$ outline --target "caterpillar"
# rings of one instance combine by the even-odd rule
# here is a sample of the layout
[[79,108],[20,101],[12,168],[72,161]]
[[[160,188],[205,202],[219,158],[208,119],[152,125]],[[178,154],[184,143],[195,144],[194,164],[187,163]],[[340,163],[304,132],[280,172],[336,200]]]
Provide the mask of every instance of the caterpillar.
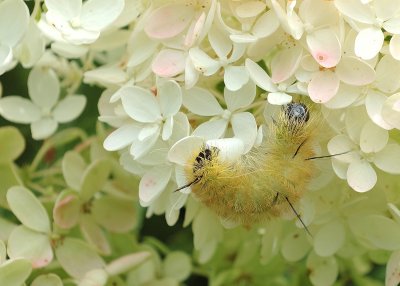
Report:
[[[189,188],[196,198],[222,218],[248,227],[261,221],[280,216],[291,208],[300,219],[293,206],[302,196],[308,184],[315,174],[316,168],[311,158],[315,158],[315,147],[319,130],[318,116],[310,115],[310,108],[302,103],[289,103],[281,109],[278,115],[269,126],[267,134],[259,147],[255,147],[247,153],[239,156],[229,155],[239,153],[225,150],[223,144],[219,146],[210,141],[193,150],[184,166],[184,174],[188,183],[180,187],[177,191]],[[173,155],[180,147],[179,141],[170,149],[169,159],[174,162]]]

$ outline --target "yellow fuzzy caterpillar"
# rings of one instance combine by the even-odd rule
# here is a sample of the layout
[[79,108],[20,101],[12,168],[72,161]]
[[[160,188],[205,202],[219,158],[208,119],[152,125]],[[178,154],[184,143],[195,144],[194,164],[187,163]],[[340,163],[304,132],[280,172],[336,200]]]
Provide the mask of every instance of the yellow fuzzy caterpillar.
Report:
[[291,103],[282,108],[278,116],[269,127],[266,137],[260,146],[252,149],[249,153],[233,158],[229,158],[229,152],[221,147],[204,144],[190,155],[184,168],[185,177],[188,183],[177,190],[181,190],[190,187],[195,197],[221,217],[227,220],[249,226],[266,219],[280,216],[290,208],[292,203],[296,203],[307,188],[308,184],[315,174],[315,167],[313,161],[308,159],[315,156],[314,149],[316,142],[316,135],[318,131],[318,116],[313,116],[305,105],[301,103]]

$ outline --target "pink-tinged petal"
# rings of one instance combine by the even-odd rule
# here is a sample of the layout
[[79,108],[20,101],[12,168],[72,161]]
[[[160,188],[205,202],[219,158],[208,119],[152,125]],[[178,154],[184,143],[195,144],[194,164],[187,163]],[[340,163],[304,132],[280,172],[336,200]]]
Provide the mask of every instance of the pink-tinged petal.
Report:
[[273,83],[278,83],[282,82],[286,80],[292,76],[299,66],[301,59],[302,59],[303,49],[301,46],[296,46],[290,49],[286,49],[279,52],[275,55],[271,62],[271,68],[272,74],[271,76]]
[[144,29],[148,36],[152,38],[159,39],[164,39],[171,38],[177,35],[183,31],[187,26],[194,15],[194,10],[191,5],[179,4],[168,4],[153,11],[147,20],[147,24]]
[[308,86],[308,92],[311,99],[315,102],[320,103],[324,103],[330,100],[335,96],[339,89],[340,81],[335,73],[329,70],[319,71],[314,74]]
[[152,71],[157,75],[161,77],[173,77],[183,72],[185,67],[186,58],[185,54],[181,51],[169,49],[162,49],[157,55],[154,60],[152,64]]
[[240,89],[248,82],[249,78],[248,72],[244,66],[228,66],[225,68],[224,79],[225,87],[230,90],[232,91],[236,91]]
[[121,127],[112,132],[105,140],[103,144],[103,147],[108,151],[113,151],[120,150],[126,147],[131,144],[132,144],[133,141],[137,139],[139,133],[142,128],[142,127],[137,124],[130,124],[128,125],[124,125]]
[[40,119],[41,115],[41,110],[34,104],[30,100],[23,98],[19,96],[8,96],[6,97],[0,98],[0,115],[6,119],[13,122],[18,123],[31,123],[36,121]]
[[181,106],[182,102],[182,92],[180,86],[173,80],[164,82],[158,86],[157,96],[160,106],[161,112],[164,118],[175,115],[179,110]]
[[199,87],[195,87],[191,89],[186,91],[183,95],[183,105],[187,108],[192,112],[198,115],[205,116],[214,116],[223,113],[223,110],[216,99],[208,90]]
[[270,104],[277,105],[282,105],[290,103],[292,100],[292,96],[289,95],[283,92],[271,92],[273,93],[269,93],[267,99]]
[[340,60],[341,56],[341,45],[339,40],[335,32],[331,29],[321,29],[308,34],[306,39],[310,51],[315,60],[322,66],[326,68],[330,68],[336,66]]
[[389,135],[387,130],[381,128],[374,123],[369,120],[364,126],[361,131],[360,138],[360,147],[362,151],[366,153],[370,153],[374,152],[375,153],[381,151],[386,145],[389,139]]
[[383,119],[382,113],[382,109],[387,98],[388,97],[379,91],[373,89],[369,89],[367,93],[367,95],[365,99],[365,104],[366,110],[371,120],[376,124],[382,128],[389,130],[393,128],[390,124]]
[[382,114],[383,120],[393,127],[400,130],[400,93],[397,93],[390,96],[390,97],[386,99],[382,108]]
[[256,85],[265,90],[270,92],[274,92],[278,91],[277,87],[275,85],[272,81],[268,74],[256,63],[250,59],[248,57],[245,62],[245,65],[249,74],[251,79],[256,83]]
[[400,69],[400,61],[395,60],[391,55],[384,55],[376,66],[376,79],[374,84],[380,91],[391,94],[396,92],[400,87],[400,73],[398,72]]
[[189,50],[189,55],[191,60],[193,64],[196,69],[197,70],[206,76],[208,76],[212,75],[218,71],[220,69],[221,65],[218,61],[212,58],[199,48],[195,47]]
[[201,33],[204,28],[205,23],[206,19],[206,15],[203,11],[195,22],[194,20],[189,28],[185,38],[184,45],[187,48],[194,46],[197,39],[199,39]]
[[375,27],[372,27],[361,30],[358,34],[355,41],[355,54],[359,57],[363,59],[368,60],[374,58],[379,52],[382,47],[384,40],[384,35],[382,31],[378,28]]
[[41,140],[47,138],[53,134],[57,130],[58,124],[53,118],[41,118],[41,119],[32,123],[31,124],[31,128],[32,138],[36,140]]
[[160,108],[156,98],[149,90],[139,87],[126,87],[120,91],[121,95],[122,104],[125,111],[131,118],[140,122],[147,123],[151,123],[156,121],[162,119],[161,114]]
[[194,152],[199,152],[200,148],[204,145],[204,139],[200,137],[193,136],[189,136],[184,138],[183,138],[177,142],[173,145],[168,153],[168,159],[169,161],[177,164],[182,166],[186,166],[187,163],[188,165],[188,160],[192,157]]
[[400,146],[397,144],[388,144],[384,149],[379,152],[375,154],[374,159],[373,159],[376,166],[382,170],[388,173],[395,174],[400,174]]
[[389,49],[390,53],[394,59],[399,60],[400,62],[400,35],[393,35],[390,41],[389,45]]
[[373,11],[370,7],[369,5],[365,5],[360,2],[362,1],[356,0],[335,0],[334,3],[340,12],[346,16],[351,18],[359,22],[367,24],[373,24],[375,21],[375,15]]
[[161,193],[166,187],[170,179],[172,172],[172,168],[169,166],[156,166],[146,173],[142,178],[139,185],[139,196],[142,206],[149,206]]
[[347,171],[347,179],[349,186],[358,192],[366,192],[372,189],[375,185],[377,181],[377,176],[375,171],[372,167],[367,161],[363,160],[358,160],[350,163],[349,167]]
[[[382,26],[388,32],[394,34],[400,34],[400,18],[398,17],[394,18],[392,18],[387,21],[384,22]],[[396,5],[399,6],[399,4]],[[378,0],[377,2],[379,2]]]
[[273,12],[273,10],[269,10],[260,17],[257,20],[253,27],[252,31],[255,36],[259,38],[262,38],[267,37],[274,33],[279,27],[280,23],[279,20]]
[[348,85],[344,83],[341,83],[339,87],[338,91],[334,97],[323,105],[327,106],[326,107],[334,109],[344,108],[349,106],[353,103],[360,97],[362,93],[362,89],[359,87]]
[[236,137],[240,139],[244,144],[244,148],[243,153],[247,153],[253,146],[257,137],[257,125],[254,117],[251,113],[247,112],[242,112],[233,115],[231,119],[231,123],[233,131]]
[[55,224],[60,228],[67,229],[71,228],[77,224],[80,212],[81,203],[78,197],[78,193],[74,191],[65,191],[60,194],[53,209],[53,216]]
[[254,83],[255,82],[249,81],[237,91],[232,91],[228,89],[224,89],[224,96],[227,107],[228,110],[233,111],[243,108],[251,104],[253,101],[256,95],[256,87]]
[[342,58],[342,59],[336,68],[336,74],[340,80],[348,84],[358,86],[365,85],[371,83],[375,80],[375,70],[368,64],[362,60],[356,57],[349,57],[347,56]]
[[20,258],[24,258],[30,260],[33,268],[41,268],[47,266],[53,259],[53,252],[50,243],[49,239],[48,234],[37,232],[30,229],[22,225],[15,228],[11,233],[8,242],[7,248],[8,256],[12,259]]
[[224,119],[221,119],[211,120],[203,123],[196,128],[193,133],[194,136],[202,136],[200,137],[207,139],[205,140],[221,138],[224,135],[229,123],[228,120],[223,118]]
[[83,27],[88,30],[95,30],[99,31],[103,30],[113,22],[117,19],[117,18],[122,12],[124,8],[125,4],[125,0],[115,0],[111,1],[107,0],[89,0],[83,3],[82,9],[81,16],[80,14],[82,28]]

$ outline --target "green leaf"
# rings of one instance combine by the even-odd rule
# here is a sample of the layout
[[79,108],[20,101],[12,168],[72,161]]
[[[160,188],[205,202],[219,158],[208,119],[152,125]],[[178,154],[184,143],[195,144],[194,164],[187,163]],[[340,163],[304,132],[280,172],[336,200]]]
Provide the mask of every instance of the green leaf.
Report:
[[53,253],[49,238],[48,238],[47,234],[40,233],[32,230],[22,225],[13,230],[8,241],[8,246],[7,251],[10,258],[18,258],[22,257],[31,261],[33,268],[40,268],[45,266],[49,264],[53,259]]
[[112,261],[106,266],[105,270],[112,276],[118,275],[128,271],[129,270],[141,264],[151,257],[151,253],[150,252],[142,251],[143,252],[139,252],[123,256],[117,259]]
[[24,259],[13,259],[15,260],[10,260],[1,265],[0,266],[0,285],[15,286],[21,286],[29,276],[32,270],[31,264],[28,260]]
[[103,268],[105,264],[102,258],[96,253],[94,249],[84,242],[78,239],[70,238],[65,238],[60,246],[56,248],[55,252],[58,261],[65,271],[70,275],[75,278],[83,278],[87,272],[91,271],[90,270]]
[[97,223],[101,225],[108,230],[112,232],[117,232],[122,233],[127,232],[133,229],[137,223],[136,210],[136,205],[131,201],[123,200],[111,197],[112,196],[104,196],[94,201],[92,211],[95,219]]
[[40,232],[49,233],[50,231],[50,223],[48,215],[45,209],[38,199],[34,195],[34,194],[27,189],[21,186],[16,186],[10,188],[7,193],[7,200],[10,207],[12,211],[21,222],[26,226],[32,229]]
[[51,273],[49,274],[47,274],[41,275],[36,278],[35,279],[30,286],[63,286],[62,280],[56,275]]
[[163,269],[164,267],[164,275],[168,277],[174,278],[181,282],[188,278],[191,272],[192,267],[191,264],[191,259],[186,253],[177,251],[175,252],[170,252],[165,259],[164,262]]
[[101,159],[91,163],[84,173],[81,186],[80,194],[81,200],[85,201],[89,200],[95,193],[101,190],[107,180],[111,170],[111,164],[109,160],[105,159]]
[[64,156],[62,162],[62,169],[65,180],[68,186],[72,188],[72,189],[79,190],[81,186],[82,178],[83,175],[86,167],[86,164],[82,157],[76,152],[72,151],[68,151]]
[[77,224],[80,215],[81,207],[81,203],[79,199],[77,191],[66,190],[61,192],[57,199],[57,200],[53,209],[53,217],[55,224],[61,228],[66,229],[73,227]]
[[0,128],[0,164],[3,163],[13,161],[20,156],[25,148],[25,142],[24,138],[17,128],[11,126],[8,126]]

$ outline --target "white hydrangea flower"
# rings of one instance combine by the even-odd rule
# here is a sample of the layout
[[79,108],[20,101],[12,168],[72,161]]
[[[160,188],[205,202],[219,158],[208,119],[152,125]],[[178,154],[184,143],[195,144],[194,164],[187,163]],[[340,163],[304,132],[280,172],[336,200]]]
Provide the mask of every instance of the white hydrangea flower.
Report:
[[52,69],[37,67],[30,72],[28,80],[28,89],[31,100],[18,96],[8,96],[0,99],[0,114],[9,121],[25,124],[31,124],[32,137],[37,140],[45,139],[53,134],[57,129],[59,123],[65,123],[74,120],[80,115],[84,108],[86,103],[86,97],[82,95],[70,95],[59,101],[60,91],[60,84],[57,76]]
[[171,80],[167,81],[160,80],[157,87],[156,95],[147,89],[136,86],[127,86],[118,90],[118,95],[115,99],[121,98],[122,106],[127,115],[132,119],[130,124],[125,124],[116,130],[108,136],[104,143],[105,149],[111,151],[119,150],[131,145],[130,153],[135,158],[139,158],[149,152],[156,142],[160,135],[163,140],[168,140],[171,136],[173,129],[174,122],[173,117],[180,109],[182,102],[182,92],[180,87],[176,82]]
[[226,133],[230,123],[234,136],[242,140],[245,144],[245,152],[249,151],[254,144],[257,136],[257,125],[253,114],[249,112],[243,112],[254,100],[256,95],[255,84],[250,81],[237,91],[232,91],[226,88],[224,91],[224,99],[228,109],[223,109],[213,95],[205,89],[196,87],[184,93],[183,102],[184,106],[195,114],[203,116],[214,116],[211,120],[201,124],[194,130],[193,135],[197,136],[201,136],[207,139],[215,139],[223,137]]
[[367,119],[365,120],[366,115],[360,116],[362,113],[358,107],[351,112],[347,112],[346,124],[348,135],[337,135],[330,140],[328,144],[328,149],[330,154],[339,154],[345,152],[350,152],[333,158],[332,165],[334,170],[339,177],[343,179],[347,179],[348,184],[357,192],[365,192],[371,190],[375,185],[377,181],[377,175],[371,163],[383,171],[393,174],[400,174],[400,166],[398,163],[400,159],[400,145],[389,140],[389,135],[387,130],[383,129]]
[[39,26],[43,33],[53,41],[64,42],[77,45],[92,43],[98,39],[101,32],[109,26],[112,22],[116,20],[123,10],[124,6],[124,0],[109,1],[105,0],[89,0],[82,4],[83,0],[44,0],[48,10],[43,15],[39,23]]
[[22,0],[5,0],[0,3],[0,75],[14,66],[15,62],[13,63],[14,56],[13,53],[13,48],[20,42],[24,35],[28,27],[29,21],[29,12],[27,7]]

